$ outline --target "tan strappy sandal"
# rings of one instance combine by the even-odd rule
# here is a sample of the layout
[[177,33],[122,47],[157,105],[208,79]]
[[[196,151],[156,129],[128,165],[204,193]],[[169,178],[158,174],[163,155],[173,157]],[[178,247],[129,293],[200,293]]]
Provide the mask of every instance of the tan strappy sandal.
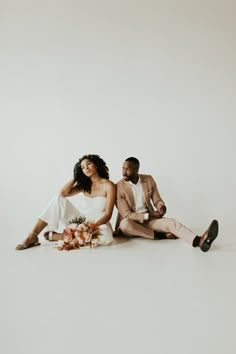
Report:
[[40,244],[38,237],[38,234],[31,232],[33,233],[28,234],[31,235],[29,234],[36,236],[36,240],[33,241],[28,243],[27,242],[23,242],[19,244],[16,246],[16,250],[23,250],[33,247],[39,246]]

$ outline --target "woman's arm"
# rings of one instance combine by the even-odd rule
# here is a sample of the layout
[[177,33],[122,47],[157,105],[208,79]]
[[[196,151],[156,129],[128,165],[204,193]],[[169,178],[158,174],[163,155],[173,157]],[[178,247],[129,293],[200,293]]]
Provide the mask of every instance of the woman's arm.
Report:
[[111,218],[115,202],[116,194],[116,187],[114,183],[110,181],[108,182],[107,193],[107,200],[104,215],[98,220],[94,223],[98,226],[104,224],[106,224]]
[[74,178],[71,180],[65,185],[63,187],[60,191],[60,196],[65,197],[71,196],[79,193],[80,191],[81,193],[81,189],[76,186],[75,183]]

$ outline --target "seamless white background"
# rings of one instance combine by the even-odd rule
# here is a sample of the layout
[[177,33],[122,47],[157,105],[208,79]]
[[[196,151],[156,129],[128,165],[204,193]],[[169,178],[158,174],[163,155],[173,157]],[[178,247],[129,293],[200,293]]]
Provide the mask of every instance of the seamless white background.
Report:
[[[221,246],[230,244],[225,257],[235,257],[234,231],[236,186],[235,160],[236,66],[235,26],[236,5],[234,0],[165,0],[122,0],[52,1],[0,0],[0,63],[1,169],[0,182],[1,241],[2,259],[8,272],[4,276],[5,286],[5,310],[9,310],[3,325],[6,331],[3,354],[13,353],[13,347],[7,341],[11,334],[19,340],[23,335],[26,346],[18,347],[18,352],[32,352],[36,338],[31,343],[24,330],[35,315],[31,312],[22,329],[20,322],[21,314],[10,311],[9,294],[20,290],[19,299],[11,297],[11,303],[25,305],[25,300],[32,275],[28,270],[43,266],[40,261],[46,257],[47,269],[42,270],[40,279],[36,298],[38,303],[45,285],[50,283],[51,260],[56,258],[53,247],[30,250],[19,256],[14,250],[15,245],[29,232],[37,216],[48,201],[72,176],[73,166],[83,154],[95,153],[103,157],[109,166],[111,179],[116,183],[122,176],[120,171],[125,157],[135,156],[141,160],[140,172],[152,174],[167,205],[169,217],[174,217],[199,233],[205,230],[211,220],[216,217],[220,223]],[[109,257],[117,256],[117,265],[128,249],[139,265],[137,253],[148,260],[151,246],[140,240],[133,249],[125,243],[121,246],[114,244],[111,250],[96,250],[98,256]],[[174,347],[165,347],[163,340],[160,351],[155,350],[155,345],[149,346],[149,351],[145,351],[145,340],[128,352],[173,353]],[[71,264],[68,257],[62,261],[70,264],[62,268],[58,258],[54,269],[59,285],[61,277]],[[115,273],[120,280],[119,269],[126,271],[125,262],[122,268],[109,268],[111,279]],[[142,305],[150,298],[141,283]],[[233,298],[234,286],[231,290],[232,299],[225,301],[235,309]],[[127,285],[118,281],[120,292],[126,291]],[[142,315],[153,329],[154,325],[141,309]],[[168,253],[168,246],[179,249],[179,245],[166,245],[162,251]],[[158,298],[161,289],[155,289],[151,297]],[[51,288],[50,300],[57,294],[56,288]],[[105,295],[107,283],[104,278],[101,285]],[[87,258],[78,254],[84,268]],[[151,271],[147,262],[143,269],[145,274]],[[191,353],[188,346],[182,348],[182,353]],[[187,264],[195,263],[188,254]],[[230,344],[226,353],[234,353]],[[217,347],[223,346],[224,340],[220,339]],[[200,319],[195,322],[196,328],[200,328]],[[213,346],[204,353],[213,353]],[[117,322],[122,327],[123,316]],[[55,322],[49,322],[53,332]],[[214,284],[216,288],[222,288],[222,284]],[[109,347],[105,347],[105,352],[112,352]],[[185,271],[185,262],[179,267]],[[87,284],[86,278],[82,278],[83,285]],[[72,265],[78,257],[73,255]],[[41,305],[49,301],[46,296]],[[156,281],[150,276],[150,284]],[[175,279],[180,274],[171,274]],[[214,258],[214,265],[220,261]],[[189,252],[184,247],[183,254]],[[160,324],[159,333],[164,328]],[[202,303],[207,304],[203,296]],[[16,323],[14,327],[9,319]],[[227,263],[223,256],[222,263]],[[203,291],[207,282],[202,285]]]

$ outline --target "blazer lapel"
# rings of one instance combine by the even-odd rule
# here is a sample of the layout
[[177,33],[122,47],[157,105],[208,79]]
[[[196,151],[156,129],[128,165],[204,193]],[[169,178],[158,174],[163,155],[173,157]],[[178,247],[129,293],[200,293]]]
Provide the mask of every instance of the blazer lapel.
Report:
[[149,210],[150,201],[149,200],[149,191],[148,184],[146,180],[143,175],[139,175],[141,184],[142,186],[144,197],[146,204]]
[[129,182],[125,181],[123,182],[124,188],[127,194],[127,198],[129,203],[132,210],[135,210],[135,206],[134,195],[131,187]]

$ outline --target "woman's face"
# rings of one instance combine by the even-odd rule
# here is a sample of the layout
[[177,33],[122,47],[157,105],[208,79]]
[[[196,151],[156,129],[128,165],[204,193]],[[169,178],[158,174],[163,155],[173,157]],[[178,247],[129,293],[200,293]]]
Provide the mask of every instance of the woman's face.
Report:
[[81,168],[83,172],[86,176],[90,178],[91,177],[96,174],[97,174],[97,168],[95,164],[90,160],[89,159],[86,159],[82,160],[81,164]]

